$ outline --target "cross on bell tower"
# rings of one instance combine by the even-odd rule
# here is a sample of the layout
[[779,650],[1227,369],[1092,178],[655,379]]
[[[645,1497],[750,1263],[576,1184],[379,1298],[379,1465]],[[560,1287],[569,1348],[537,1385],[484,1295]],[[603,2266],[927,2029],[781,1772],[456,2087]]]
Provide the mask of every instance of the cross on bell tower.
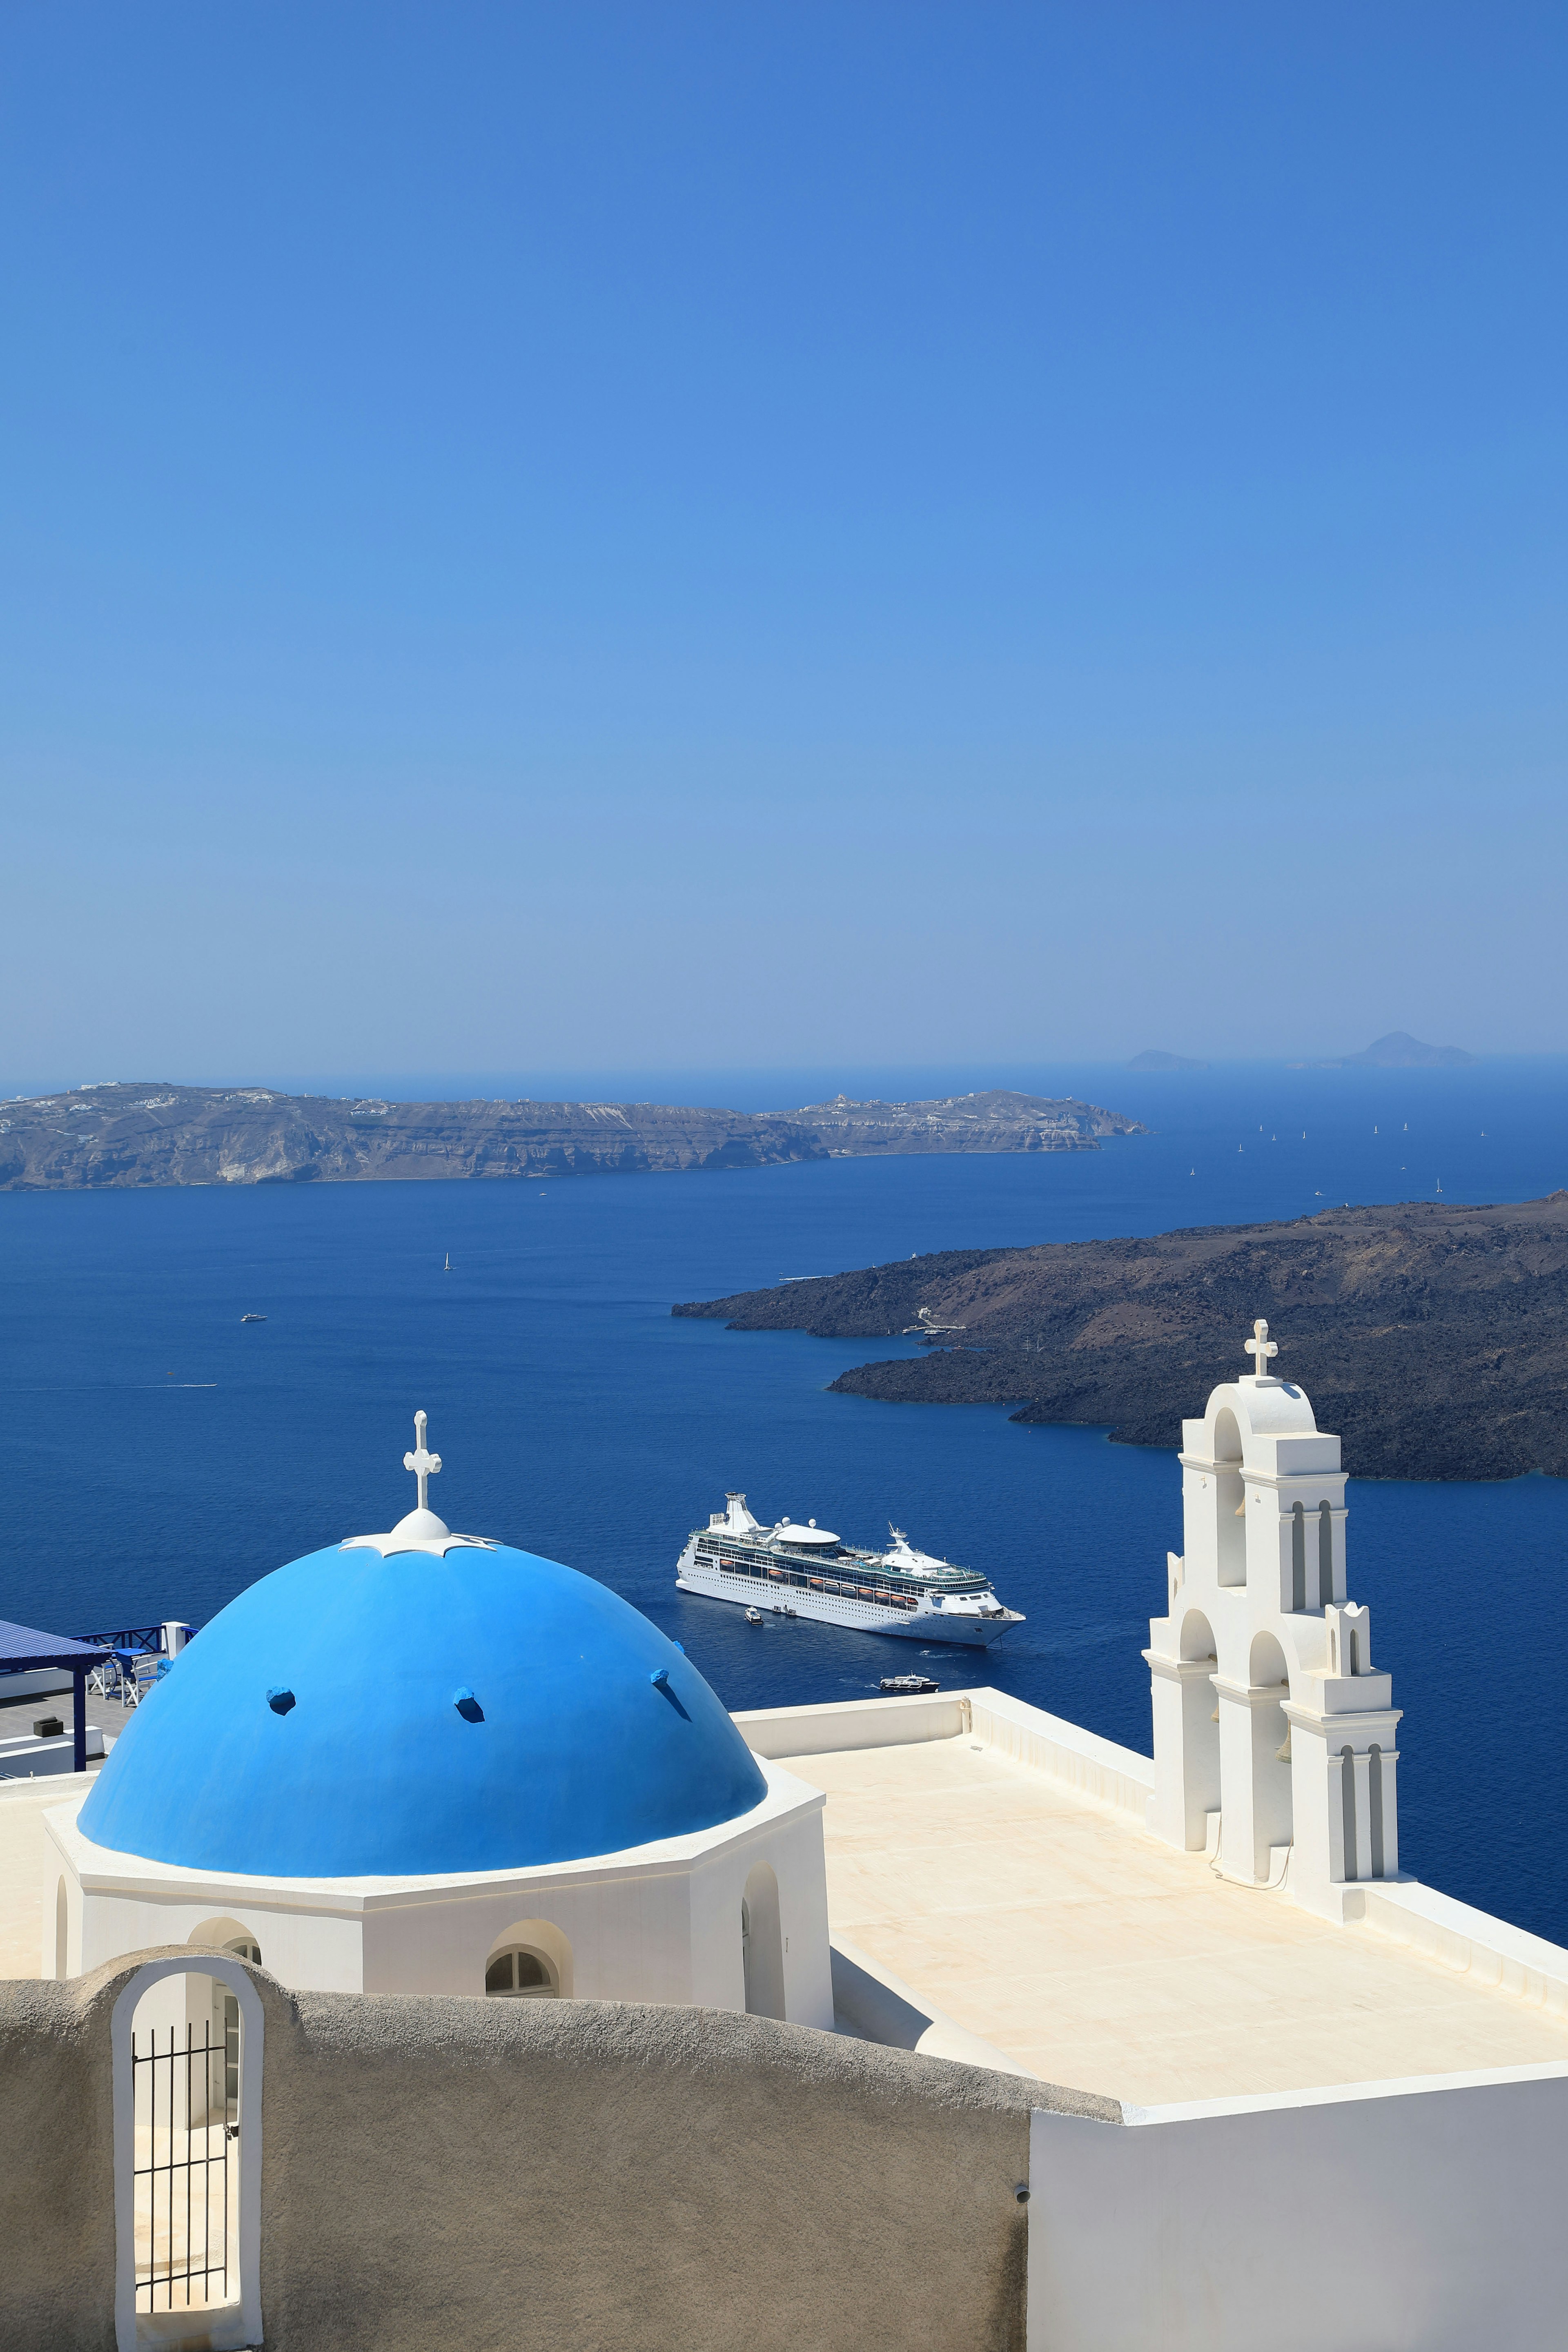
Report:
[[1244,1350],[1254,1357],[1254,1376],[1259,1379],[1268,1377],[1268,1360],[1277,1356],[1279,1350],[1277,1343],[1269,1339],[1268,1320],[1258,1318],[1254,1324],[1254,1336],[1244,1342]]
[[417,1507],[421,1510],[428,1510],[427,1484],[430,1475],[439,1473],[442,1467],[440,1455],[428,1452],[426,1443],[427,1422],[426,1412],[420,1409],[415,1415],[416,1448],[405,1454],[404,1467],[416,1475],[417,1482]]

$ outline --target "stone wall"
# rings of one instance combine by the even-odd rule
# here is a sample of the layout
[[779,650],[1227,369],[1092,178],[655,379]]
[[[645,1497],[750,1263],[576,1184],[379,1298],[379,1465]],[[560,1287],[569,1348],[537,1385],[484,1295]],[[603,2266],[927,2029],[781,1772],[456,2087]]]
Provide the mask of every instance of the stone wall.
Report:
[[[1027,2212],[1014,2192],[1027,2177],[1030,2107],[1120,2120],[1115,2104],[961,2064],[730,2012],[626,2004],[290,1994],[261,1969],[251,1971],[265,2009],[261,2290],[267,2344],[297,2352],[422,2352],[437,2343],[483,2352],[865,2352],[868,2346],[1023,2352]],[[65,1984],[0,1985],[0,2240],[7,2248],[0,2343],[36,2352],[108,2352],[114,2342],[110,2011],[134,1970],[164,1947]]]
[[65,1984],[37,1980],[0,1980],[0,2347],[14,2352],[113,2352],[115,2245],[110,2019],[114,1999],[129,1971],[123,1968]]

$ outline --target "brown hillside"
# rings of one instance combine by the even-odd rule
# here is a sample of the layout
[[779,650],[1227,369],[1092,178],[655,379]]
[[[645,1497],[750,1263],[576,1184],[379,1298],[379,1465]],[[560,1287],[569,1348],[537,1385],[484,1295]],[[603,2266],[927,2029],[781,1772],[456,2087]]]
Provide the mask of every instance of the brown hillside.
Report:
[[1568,1191],[1531,1203],[1471,1208],[1424,1203],[1338,1211],[1290,1223],[1201,1229],[1136,1239],[942,1254],[673,1309],[674,1313],[724,1318],[734,1329],[801,1328],[821,1336],[879,1338],[929,1328],[928,1351],[913,1359],[867,1363],[832,1383],[837,1391],[900,1402],[1012,1402],[1017,1420],[1109,1425],[1121,1442],[1173,1445],[1216,1381],[1248,1370],[1241,1342],[1262,1314],[1281,1348],[1273,1370],[1310,1391],[1321,1426],[1341,1431],[1353,1475],[1415,1478],[1503,1478],[1535,1470],[1568,1475]]

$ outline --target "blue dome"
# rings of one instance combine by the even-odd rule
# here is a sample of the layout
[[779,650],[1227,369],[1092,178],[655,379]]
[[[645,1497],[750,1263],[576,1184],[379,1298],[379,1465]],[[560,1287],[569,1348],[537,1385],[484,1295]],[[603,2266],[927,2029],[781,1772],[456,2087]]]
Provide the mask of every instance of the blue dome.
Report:
[[240,1594],[202,1631],[128,1720],[79,1816],[82,1833],[101,1846],[170,1864],[253,1875],[332,1877],[501,1871],[565,1862],[708,1829],[751,1811],[766,1793],[760,1769],[710,1687],[676,1646],[610,1589],[563,1565],[505,1547],[394,1553],[331,1546],[274,1571]]

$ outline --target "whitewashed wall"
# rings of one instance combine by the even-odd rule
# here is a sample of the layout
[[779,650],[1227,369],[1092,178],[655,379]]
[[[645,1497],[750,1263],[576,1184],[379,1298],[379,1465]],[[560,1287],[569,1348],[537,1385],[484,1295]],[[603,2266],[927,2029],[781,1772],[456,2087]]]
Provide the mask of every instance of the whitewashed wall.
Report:
[[1563,2228],[1563,2161],[1568,2152],[1568,2065],[1125,2112],[1121,2126],[1037,2110],[1031,2121],[1028,2352],[1543,2352],[1568,2340],[1568,2231]]
[[491,1878],[283,1882],[221,1876],[110,1854],[81,1839],[70,1807],[48,1816],[52,1856],[45,1973],[54,1974],[54,1877],[67,1880],[68,1973],[85,1972],[128,1952],[170,1944],[226,1942],[239,1933],[255,1938],[267,1969],[292,1989],[345,1992],[479,1995],[489,1954],[514,1938],[549,1952],[563,1990],[574,1998],[745,2009],[741,1903],[752,1865],[765,1860],[776,1876],[787,2022],[833,2028],[821,1794],[767,1761],[768,1796],[744,1821],[628,1853]]

